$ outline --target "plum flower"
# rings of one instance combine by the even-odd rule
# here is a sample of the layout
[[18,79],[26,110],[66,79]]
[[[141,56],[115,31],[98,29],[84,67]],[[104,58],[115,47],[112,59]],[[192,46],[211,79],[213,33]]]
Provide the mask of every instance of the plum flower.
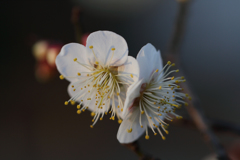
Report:
[[117,138],[120,143],[130,143],[136,140],[145,132],[146,132],[145,138],[149,140],[148,127],[153,131],[154,135],[157,135],[157,131],[161,136],[164,141],[165,138],[162,132],[163,130],[167,135],[168,133],[165,127],[169,125],[163,120],[167,120],[171,121],[174,117],[179,118],[183,118],[175,113],[175,109],[181,107],[182,103],[188,104],[182,100],[187,95],[176,91],[183,90],[177,83],[184,82],[184,77],[169,77],[169,74],[180,71],[176,70],[169,71],[170,68],[175,65],[168,62],[163,68],[162,61],[160,57],[160,51],[158,51],[150,44],[146,44],[140,51],[137,56],[137,60],[139,64],[140,71],[138,80],[131,86],[129,87],[126,95],[126,99],[123,113],[124,119],[120,126],[118,131]]
[[117,34],[109,31],[97,31],[89,35],[87,39],[86,47],[80,44],[72,43],[63,46],[60,53],[57,57],[56,62],[57,68],[62,75],[60,75],[60,79],[67,79],[70,83],[68,89],[68,91],[71,97],[68,101],[65,101],[65,105],[78,103],[77,108],[77,113],[79,114],[87,109],[91,109],[93,118],[91,128],[95,125],[98,120],[103,120],[104,114],[111,113],[111,119],[114,120],[115,116],[119,119],[118,122],[121,123],[121,111],[123,111],[126,90],[135,80],[136,82],[139,72],[139,68],[136,59],[128,55],[128,47],[124,38]]

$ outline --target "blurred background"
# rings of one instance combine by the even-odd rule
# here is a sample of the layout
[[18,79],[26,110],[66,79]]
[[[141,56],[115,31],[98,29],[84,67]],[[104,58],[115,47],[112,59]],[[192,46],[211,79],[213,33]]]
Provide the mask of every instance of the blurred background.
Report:
[[[136,155],[118,143],[116,136],[119,124],[106,118],[92,129],[89,127],[91,120],[90,112],[86,112],[80,115],[76,114],[76,106],[64,106],[64,101],[69,98],[67,91],[68,82],[59,80],[54,63],[54,59],[63,45],[72,42],[84,43],[85,39],[89,33],[99,30],[108,30],[118,33],[126,39],[129,49],[129,54],[135,57],[142,46],[147,43],[151,43],[164,54],[171,38],[178,10],[178,3],[174,0],[150,0],[146,1],[136,0],[79,0],[37,1],[0,1],[0,14],[1,52],[0,56],[1,76],[0,159],[5,160],[11,159],[38,160],[107,160],[138,159]],[[187,80],[191,83],[201,100],[203,109],[207,117],[222,120],[233,124],[240,125],[238,99],[239,95],[240,41],[240,1],[236,0],[193,0],[189,9],[184,36],[182,40],[180,51],[180,57]],[[160,136],[154,136],[151,132],[149,141],[141,137],[140,142],[141,147],[149,153],[164,160],[202,160],[212,154],[213,150],[203,140],[197,129],[175,126],[170,123],[169,134],[164,142]],[[228,134],[216,133],[219,138],[228,151],[239,148],[239,137]],[[187,116],[186,110],[182,108],[182,115]]]

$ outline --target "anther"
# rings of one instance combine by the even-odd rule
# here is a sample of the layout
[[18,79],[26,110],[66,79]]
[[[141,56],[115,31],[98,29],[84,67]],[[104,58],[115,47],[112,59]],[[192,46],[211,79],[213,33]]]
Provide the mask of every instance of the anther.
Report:
[[174,79],[174,75],[171,79],[172,81]]
[[96,115],[95,114],[94,112],[91,112],[91,115],[92,117]]
[[188,103],[185,102],[184,105],[187,106],[188,106]]
[[113,51],[116,49],[114,48],[110,49]]
[[154,72],[158,72],[160,70],[158,69]]
[[145,138],[146,139],[148,140],[149,139],[149,135],[146,135]]
[[134,75],[130,74],[131,78],[133,78],[133,76]]
[[141,127],[142,128],[143,128],[142,124]]
[[129,133],[133,132],[132,131],[132,128],[131,127],[130,129],[126,131]]
[[172,66],[175,66],[175,63],[172,63]]
[[75,61],[77,61],[77,58],[72,59]]
[[117,96],[119,96],[119,92],[117,92]]
[[90,125],[90,128],[93,128],[93,125]]
[[72,106],[73,105],[75,104],[75,101],[72,100],[70,101]]
[[77,110],[77,114],[80,114],[81,112],[81,110]]
[[141,111],[141,114],[144,114],[144,111]]
[[122,122],[122,120],[119,119],[118,122],[120,125]]
[[179,69],[177,69],[176,72],[179,72]]
[[164,141],[166,139],[163,135],[162,138]]
[[162,87],[163,86],[159,86],[159,91]]
[[72,88],[74,88],[74,85],[72,85]]
[[81,76],[81,73],[78,73],[78,76]]
[[165,132],[166,134],[170,134],[169,133],[166,129]]
[[157,135],[157,133],[154,133],[154,135]]
[[103,120],[102,116],[100,119],[101,120]]
[[62,80],[65,78],[63,77],[65,76],[61,75],[58,77]]
[[81,106],[79,105],[77,105],[77,109],[80,109]]
[[169,65],[171,65],[171,62],[169,61],[166,63]]
[[94,46],[89,46],[90,49],[94,48],[92,47]]
[[65,101],[64,104],[67,105],[68,105],[68,101]]
[[73,89],[73,91],[76,91],[76,89]]

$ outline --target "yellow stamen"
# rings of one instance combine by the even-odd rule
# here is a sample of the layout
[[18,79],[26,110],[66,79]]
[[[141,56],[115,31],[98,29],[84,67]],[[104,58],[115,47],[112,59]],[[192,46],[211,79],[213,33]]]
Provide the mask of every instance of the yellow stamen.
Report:
[[65,78],[63,77],[65,76],[61,75],[58,77],[62,80]]
[[149,135],[146,135],[145,138],[146,139],[148,140],[149,139]]
[[122,120],[119,119],[118,122],[120,125],[122,122]]

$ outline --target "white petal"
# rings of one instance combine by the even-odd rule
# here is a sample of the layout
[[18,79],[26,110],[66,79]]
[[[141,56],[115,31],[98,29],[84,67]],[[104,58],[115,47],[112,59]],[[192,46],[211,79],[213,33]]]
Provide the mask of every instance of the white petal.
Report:
[[[86,46],[90,54],[90,51],[93,55],[91,48],[90,50],[89,46],[93,46],[93,50],[95,53],[97,58],[100,62],[102,64],[106,65],[110,60],[110,66],[117,66],[121,65],[126,62],[128,54],[128,47],[126,42],[124,38],[117,34],[113,32],[107,31],[98,31],[90,34],[87,39],[87,44]],[[112,48],[115,48],[114,55],[112,50]]]
[[[132,79],[133,81],[137,81],[139,77],[139,67],[138,63],[136,59],[130,56],[128,56],[127,59],[127,61],[122,65],[118,67],[118,72],[119,70],[120,74],[127,74],[130,78],[131,73],[133,77]],[[124,77],[119,76],[120,80],[123,80],[124,82]]]
[[162,60],[160,55],[160,51],[157,51],[153,45],[149,43],[147,45],[143,46],[141,50],[139,52],[137,56],[137,60],[139,64],[140,72],[139,78],[143,78],[144,80],[142,81],[147,82],[153,72],[157,69],[159,69],[159,71],[161,71],[163,67],[162,64]]
[[58,70],[67,80],[72,81],[70,82],[77,80],[74,78],[67,78],[70,77],[76,77],[78,72],[87,72],[90,70],[75,62],[74,63],[74,59],[77,58],[77,60],[81,63],[85,64],[90,65],[90,64],[91,59],[93,59],[92,55],[88,54],[86,49],[83,45],[75,43],[69,43],[71,44],[64,45],[61,50],[56,59],[56,65]]
[[129,108],[133,103],[134,99],[140,96],[140,91],[142,83],[142,80],[138,80],[140,81],[137,81],[132,85],[128,88],[128,90],[126,94],[126,98],[124,106],[123,112],[122,114],[124,118],[126,114],[127,113]]
[[[128,115],[123,121],[120,126],[117,134],[117,138],[120,143],[129,143],[133,142],[139,138],[144,132],[146,130],[147,124],[146,125],[147,120],[145,116],[142,116],[141,121],[141,122],[144,127],[142,129],[139,123],[139,119],[140,111],[137,107],[133,112],[132,114],[128,114]],[[135,115],[137,116],[132,125],[132,132],[130,133],[127,132],[128,129],[130,129],[130,126],[132,122],[128,119],[131,116],[135,116]]]

